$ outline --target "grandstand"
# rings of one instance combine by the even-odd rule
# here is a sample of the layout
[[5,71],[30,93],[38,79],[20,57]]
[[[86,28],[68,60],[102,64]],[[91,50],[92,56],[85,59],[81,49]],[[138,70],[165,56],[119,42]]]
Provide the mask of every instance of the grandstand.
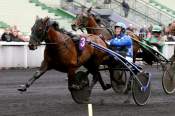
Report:
[[64,14],[63,13],[59,15],[60,14],[55,15],[55,12],[53,12],[50,10],[46,9],[46,8],[50,8],[45,5],[45,8],[43,8],[43,6],[38,6],[40,5],[33,2],[40,2],[36,0],[31,1],[27,0],[0,0],[0,21],[4,22],[6,23],[1,24],[3,28],[5,24],[10,25],[10,26],[17,25],[22,32],[27,33],[29,34],[30,32],[31,27],[34,23],[36,15],[40,16],[38,17],[43,17],[48,16],[59,21],[60,25],[65,28],[70,29],[69,25],[68,27],[67,25],[71,23],[71,20],[72,19],[63,17],[64,16],[66,15],[66,13]]
[[175,1],[173,0],[151,0],[149,1],[150,3],[151,4],[155,7],[161,10],[162,11],[163,11],[169,14],[170,15],[174,16],[175,18],[175,11],[174,4],[171,4]]
[[[70,24],[73,18],[74,18],[74,14],[70,13],[59,8],[62,7],[63,0],[1,0],[0,3],[0,11],[1,9],[0,16],[0,27],[3,28],[10,26],[17,25],[23,33],[30,33],[30,29],[34,22],[36,15],[43,17],[48,16],[52,18],[57,20],[60,24],[63,27],[69,30],[70,30]],[[167,19],[164,19],[168,17],[162,15],[162,13],[160,17],[158,12],[151,9],[147,9],[149,11],[148,14],[149,16],[146,15],[144,9],[140,11],[136,8],[137,12],[136,13],[133,9],[128,18],[128,19],[136,23],[140,22],[140,26],[141,25],[148,23],[161,23],[168,22],[168,23],[172,20],[171,18]],[[166,2],[161,0],[142,0],[142,3],[141,1],[137,2],[137,6],[147,5],[143,7],[147,8],[151,8],[153,7],[145,7],[147,6],[151,5],[155,7],[155,9],[159,8],[163,8],[163,7],[162,3],[165,6],[171,6],[170,1]],[[166,8],[167,10],[163,10],[164,14],[167,14],[164,12],[172,12],[172,14],[169,14],[173,16],[174,11],[175,10],[170,8],[164,7],[164,9]],[[77,0],[75,0],[74,4],[81,6],[81,4],[85,5],[93,5],[85,3],[85,0],[81,2],[77,2]],[[119,15],[123,15],[121,13],[120,6],[114,6],[116,12],[117,12],[117,10]],[[129,1],[130,7],[134,9],[134,2]],[[117,1],[121,2],[121,0],[111,0],[117,5],[118,3],[114,1]],[[152,14],[149,14],[150,10],[153,14],[154,17],[152,17]],[[102,4],[103,2],[97,5],[101,5],[103,8]],[[160,4],[155,4],[155,3],[159,3]],[[162,6],[162,7],[158,7],[158,6]],[[135,15],[134,17],[131,15]]]
[[[75,15],[67,11],[65,11],[61,9],[60,8],[63,2],[62,0],[1,0],[0,3],[0,11],[1,9],[0,16],[0,27],[3,28],[10,26],[17,25],[23,33],[30,33],[30,29],[34,22],[36,15],[40,16],[41,17],[49,16],[50,17],[57,20],[60,24],[63,27],[69,30],[70,30],[70,24],[74,16]],[[164,18],[162,14],[160,20],[158,15],[159,14],[155,14],[153,15],[154,17],[149,16],[140,15],[139,12],[142,14],[143,10],[141,11],[135,13],[133,10],[127,19],[137,23],[140,22],[140,25],[142,25],[146,23],[159,23],[161,21],[160,23],[164,22],[170,22],[170,20],[166,21],[165,18],[163,21],[162,19]],[[152,0],[143,0],[143,3],[150,2],[151,5],[154,5],[153,2],[158,2],[164,4],[164,1]],[[120,6],[118,6],[118,10],[117,10],[115,6],[115,12],[119,11],[121,11],[117,14],[122,15]],[[82,4],[78,4],[76,3],[81,3],[85,5],[85,0],[82,1],[84,2],[76,2],[73,4],[80,5]],[[134,1],[129,5],[133,8]],[[140,3],[136,5],[143,5],[140,1]],[[102,2],[100,3],[101,7],[102,7]],[[152,18],[150,20],[149,17],[150,17]],[[119,1],[121,2],[121,0],[117,0]],[[173,10],[171,12],[175,13],[173,11]],[[135,15],[134,17],[131,15]],[[137,15],[137,19],[136,21],[136,17]],[[88,5],[87,2],[86,5]],[[157,8],[157,6],[154,7]],[[136,9],[137,11],[139,10],[137,9]],[[91,5],[93,4],[88,4]],[[171,10],[166,10],[169,11]],[[154,12],[153,10],[152,13]],[[158,20],[157,22],[155,21]],[[78,0],[74,0],[76,1]]]

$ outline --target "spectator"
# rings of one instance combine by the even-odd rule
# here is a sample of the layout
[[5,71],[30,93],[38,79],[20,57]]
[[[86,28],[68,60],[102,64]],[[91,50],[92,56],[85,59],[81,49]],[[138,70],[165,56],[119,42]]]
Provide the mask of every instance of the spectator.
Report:
[[74,0],[66,0],[67,3],[65,4],[67,4],[65,8],[67,10],[70,12],[74,13],[75,8],[74,7],[74,3],[73,5]]
[[164,45],[164,41],[161,35],[162,31],[162,28],[158,25],[154,25],[152,31],[152,37],[150,38],[144,38],[144,41],[143,42],[148,44],[149,45],[154,49],[160,52],[162,52],[163,47]]
[[29,41],[30,37],[22,34],[19,30],[16,25],[15,26],[5,29],[4,33],[2,35],[2,40],[5,41],[10,42],[11,41],[24,42]]
[[10,30],[12,29],[8,28],[4,30],[4,32],[1,37],[1,40],[4,41],[10,42],[12,39],[10,34]]
[[139,37],[142,38],[146,38],[148,30],[147,29],[145,24],[140,30],[139,33]]
[[171,34],[173,33],[170,33],[171,22],[166,28],[165,26],[164,33],[166,35],[167,39],[167,41],[175,41],[175,39],[173,35]]
[[128,17],[128,15],[130,8],[128,3],[124,0],[123,0],[122,5],[124,13],[124,16],[127,17]]
[[129,24],[128,29],[127,27],[127,31],[129,31],[134,32],[135,28],[134,30],[133,24]]
[[13,36],[17,38],[20,32],[17,26],[15,25],[11,28],[11,32]]
[[73,2],[73,0],[67,0],[67,2]]
[[104,0],[104,4],[108,7],[106,8],[111,8],[111,0]]
[[0,28],[0,42],[2,40],[2,36],[5,31],[5,30]]
[[152,32],[152,28],[153,28],[152,24],[148,27],[148,31],[151,32]]
[[111,0],[104,0],[104,4],[110,4],[111,2]]

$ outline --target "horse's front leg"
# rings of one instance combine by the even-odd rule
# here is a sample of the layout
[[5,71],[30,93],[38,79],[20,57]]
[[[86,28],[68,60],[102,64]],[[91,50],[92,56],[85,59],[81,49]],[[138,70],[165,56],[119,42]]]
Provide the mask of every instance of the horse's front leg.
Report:
[[107,90],[107,89],[111,88],[111,84],[105,84],[103,80],[99,71],[97,71],[91,74],[93,74],[93,79],[90,86],[90,89],[92,89],[97,82],[98,80],[103,90]]
[[131,103],[132,99],[132,95],[131,86],[131,81],[133,80],[130,79],[132,75],[131,73],[130,78],[127,78],[125,90],[124,88],[124,94],[128,94],[127,99],[123,102],[126,103],[128,104]]
[[68,88],[69,90],[74,89],[79,90],[80,88],[80,87],[77,82],[75,78],[75,72],[77,68],[73,67],[72,67],[68,69]]
[[35,81],[36,80],[44,74],[48,69],[48,68],[47,64],[43,61],[39,70],[36,71],[32,77],[32,78],[29,79],[24,85],[20,85],[20,88],[18,88],[18,91],[24,92],[28,90],[26,89],[29,88]]
[[103,89],[103,90],[107,90],[107,89],[111,88],[111,84],[105,84],[101,76],[100,72],[97,72],[97,74],[98,80],[100,84]]
[[90,89],[91,91],[97,82],[98,80],[98,78],[96,74],[92,74],[93,76],[93,78],[90,85]]

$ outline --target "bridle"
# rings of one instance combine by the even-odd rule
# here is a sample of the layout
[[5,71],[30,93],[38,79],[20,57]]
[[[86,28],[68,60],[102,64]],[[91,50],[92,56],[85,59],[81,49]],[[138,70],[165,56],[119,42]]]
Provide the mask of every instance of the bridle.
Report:
[[[45,26],[44,24],[44,29],[42,31],[40,35],[38,35],[40,39],[41,38],[44,39],[42,40],[46,42],[48,37],[47,32],[48,34],[48,30],[52,25],[52,24],[50,20],[51,19],[47,19]],[[34,36],[33,40],[39,44],[37,45],[54,45],[57,43],[43,43],[38,39],[36,38],[38,38],[36,34],[31,35]],[[37,19],[41,21],[43,20],[41,19]],[[39,27],[34,27],[37,28]],[[34,28],[33,26],[32,28]],[[36,25],[36,24],[35,23],[35,25]],[[36,32],[35,31],[35,33],[36,33]]]

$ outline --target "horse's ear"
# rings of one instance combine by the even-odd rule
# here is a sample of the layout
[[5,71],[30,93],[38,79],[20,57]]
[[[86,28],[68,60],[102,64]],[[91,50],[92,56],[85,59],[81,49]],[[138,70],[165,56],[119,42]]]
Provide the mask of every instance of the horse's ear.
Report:
[[39,16],[37,14],[35,18],[37,21],[39,18]]
[[98,24],[101,24],[101,20],[100,17],[96,17],[94,14],[93,16],[95,20]]
[[53,20],[52,25],[53,26],[55,30],[59,30],[59,22],[58,24],[55,20],[54,22]]
[[92,9],[92,7],[90,7],[87,11],[87,13],[90,13]]
[[81,9],[81,13],[79,14],[83,14],[85,11],[86,7],[82,6]]
[[48,22],[49,18],[48,16],[43,19],[43,23],[46,24]]

